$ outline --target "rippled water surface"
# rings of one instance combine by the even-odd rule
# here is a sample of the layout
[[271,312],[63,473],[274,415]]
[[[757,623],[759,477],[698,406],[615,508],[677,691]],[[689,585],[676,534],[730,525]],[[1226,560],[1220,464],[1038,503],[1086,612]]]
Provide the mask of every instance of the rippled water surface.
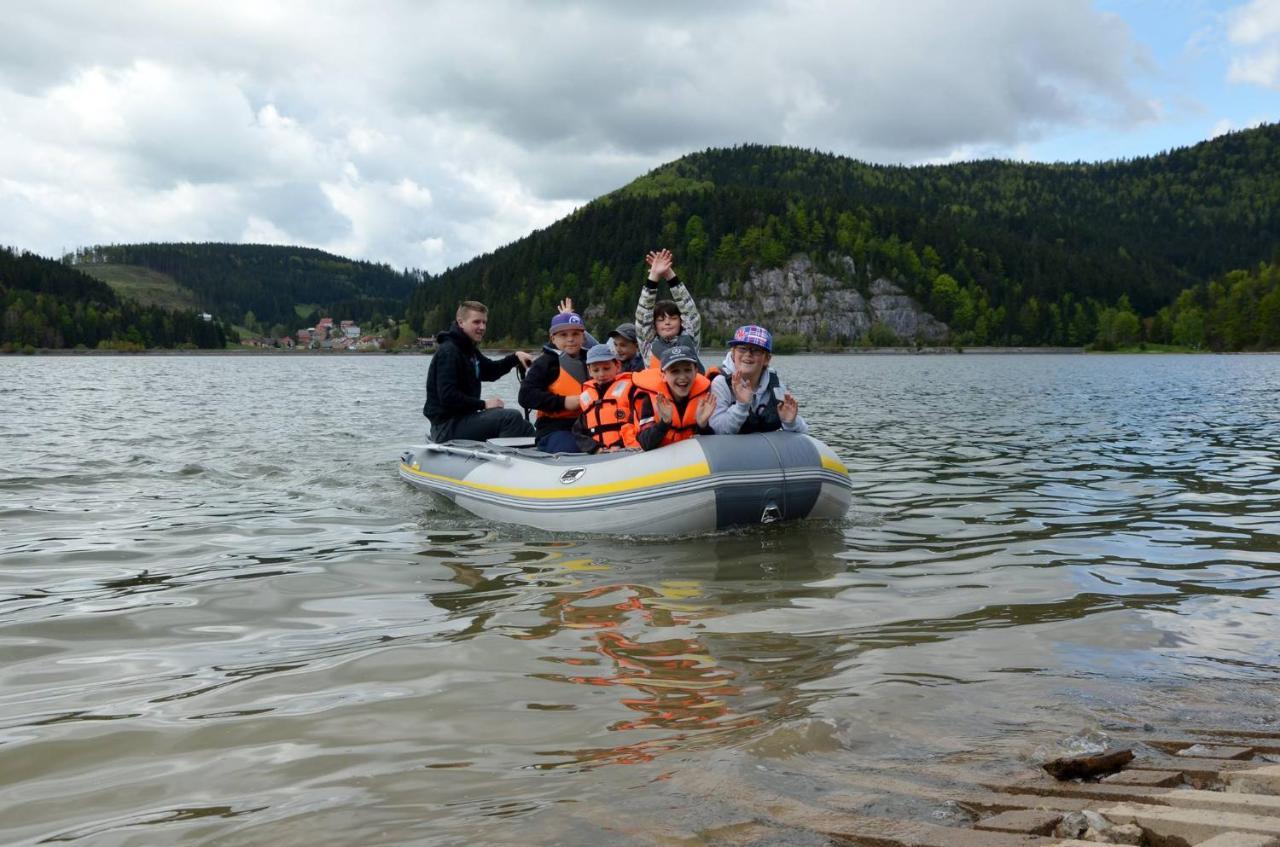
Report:
[[[709,843],[771,796],[819,805],[873,775],[967,764],[998,771],[1030,762],[1072,733],[1206,725],[1276,725],[1280,636],[1280,357],[780,356],[776,361],[815,431],[851,465],[855,503],[843,524],[773,528],[664,543],[593,536],[562,537],[484,523],[398,481],[394,459],[422,436],[423,357],[0,358],[0,844],[81,842],[96,845]],[[512,377],[497,390],[514,399]]]

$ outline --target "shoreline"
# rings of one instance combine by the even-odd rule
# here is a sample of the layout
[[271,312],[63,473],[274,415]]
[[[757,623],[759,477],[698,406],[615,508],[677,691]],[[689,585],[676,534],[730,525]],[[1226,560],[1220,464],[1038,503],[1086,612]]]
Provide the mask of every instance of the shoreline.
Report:
[[[1279,351],[1145,350],[1092,351],[1082,347],[968,347],[957,349],[953,347],[885,347],[881,348],[839,348],[775,353],[774,356],[825,355],[882,356],[887,355],[932,356],[975,355],[979,356],[1004,355],[1268,355],[1276,355]],[[0,358],[41,356],[50,357],[168,357],[178,356],[277,357],[293,357],[297,356],[349,358],[355,356],[430,356],[434,351],[421,350],[383,351],[290,350],[263,348],[221,349],[156,349],[137,351],[82,349],[41,349],[30,351],[16,350],[0,354]],[[490,356],[505,355],[518,348],[495,347],[483,349]],[[707,351],[720,351],[726,348],[708,347]]]
[[[434,351],[416,349],[400,351],[369,351],[291,350],[264,348],[224,349],[155,349],[132,351],[85,349],[55,349],[39,348],[28,352],[16,350],[0,355],[17,357],[29,356],[84,357],[117,356],[129,357],[168,356],[246,356],[255,357],[332,356],[339,357],[362,356],[415,355],[430,356]],[[925,348],[903,347],[861,348],[851,347],[774,353],[778,356],[803,355],[1000,355],[1018,354],[1075,355],[1087,353],[1083,347],[971,347],[958,350],[952,347],[935,347]],[[490,355],[505,355],[517,349],[533,349],[532,344],[527,348],[498,347],[486,348],[482,351]],[[724,347],[706,347],[719,352]]]

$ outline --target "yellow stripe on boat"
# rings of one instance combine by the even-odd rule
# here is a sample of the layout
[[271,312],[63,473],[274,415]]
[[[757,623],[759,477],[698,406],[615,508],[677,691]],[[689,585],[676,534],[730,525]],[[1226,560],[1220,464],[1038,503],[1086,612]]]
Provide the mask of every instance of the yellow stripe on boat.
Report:
[[415,476],[442,481],[467,488],[527,499],[559,500],[625,492],[710,476],[710,469],[706,460],[694,464],[620,481],[587,486],[566,486],[555,488],[518,488],[473,482],[463,479],[430,473],[402,463],[401,470]]
[[848,470],[846,466],[833,457],[824,454],[820,457],[824,468],[848,476]]

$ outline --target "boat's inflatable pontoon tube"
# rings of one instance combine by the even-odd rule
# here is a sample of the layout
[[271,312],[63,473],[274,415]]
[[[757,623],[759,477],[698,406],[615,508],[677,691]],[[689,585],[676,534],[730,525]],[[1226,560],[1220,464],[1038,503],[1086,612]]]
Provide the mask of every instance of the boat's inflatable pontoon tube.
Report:
[[852,489],[845,466],[825,444],[807,435],[775,432],[747,435],[698,437],[649,452],[630,451],[592,455],[554,454],[492,442],[452,442],[419,446],[404,453],[399,466],[400,476],[417,487],[439,493],[480,517],[555,531],[670,535],[805,518],[840,519],[848,512]]

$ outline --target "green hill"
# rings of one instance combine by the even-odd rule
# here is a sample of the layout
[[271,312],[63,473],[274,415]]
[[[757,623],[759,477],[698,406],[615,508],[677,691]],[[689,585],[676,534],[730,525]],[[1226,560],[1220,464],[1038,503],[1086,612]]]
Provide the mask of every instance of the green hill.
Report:
[[315,311],[365,322],[380,316],[400,316],[407,298],[424,276],[416,271],[396,271],[386,265],[348,259],[311,248],[266,245],[209,243],[153,243],[91,247],[75,251],[66,259],[76,267],[95,274],[94,268],[127,268],[132,270],[106,270],[100,278],[138,292],[180,296],[185,289],[198,307],[232,323],[254,324],[269,327],[277,324],[291,331],[317,314],[299,318],[298,304],[319,304]]
[[176,310],[153,304],[146,304],[121,296],[110,285],[57,261],[0,247],[0,351],[68,348],[73,347],[128,350],[183,347],[222,349],[234,334],[220,321],[205,321],[190,309]]
[[154,305],[169,309],[198,310],[200,303],[193,292],[177,283],[172,277],[141,266],[133,265],[96,264],[81,264],[77,269],[90,276],[108,284],[120,297],[133,300],[145,305]]
[[676,252],[678,271],[698,297],[721,296],[743,280],[806,253],[818,269],[865,293],[874,279],[887,278],[947,324],[953,339],[964,344],[1092,344],[1112,312],[1152,317],[1186,290],[1280,257],[1280,125],[1267,125],[1154,156],[1101,163],[1037,164],[991,161],[913,167],[879,166],[802,149],[751,145],[703,151],[674,161],[591,203],[543,230],[450,270],[415,290],[409,304],[409,319],[422,332],[443,327],[456,301],[470,297],[490,304],[495,333],[528,340],[539,338],[556,301],[565,294],[603,309],[598,326],[629,317],[644,274],[643,254],[664,245]]

